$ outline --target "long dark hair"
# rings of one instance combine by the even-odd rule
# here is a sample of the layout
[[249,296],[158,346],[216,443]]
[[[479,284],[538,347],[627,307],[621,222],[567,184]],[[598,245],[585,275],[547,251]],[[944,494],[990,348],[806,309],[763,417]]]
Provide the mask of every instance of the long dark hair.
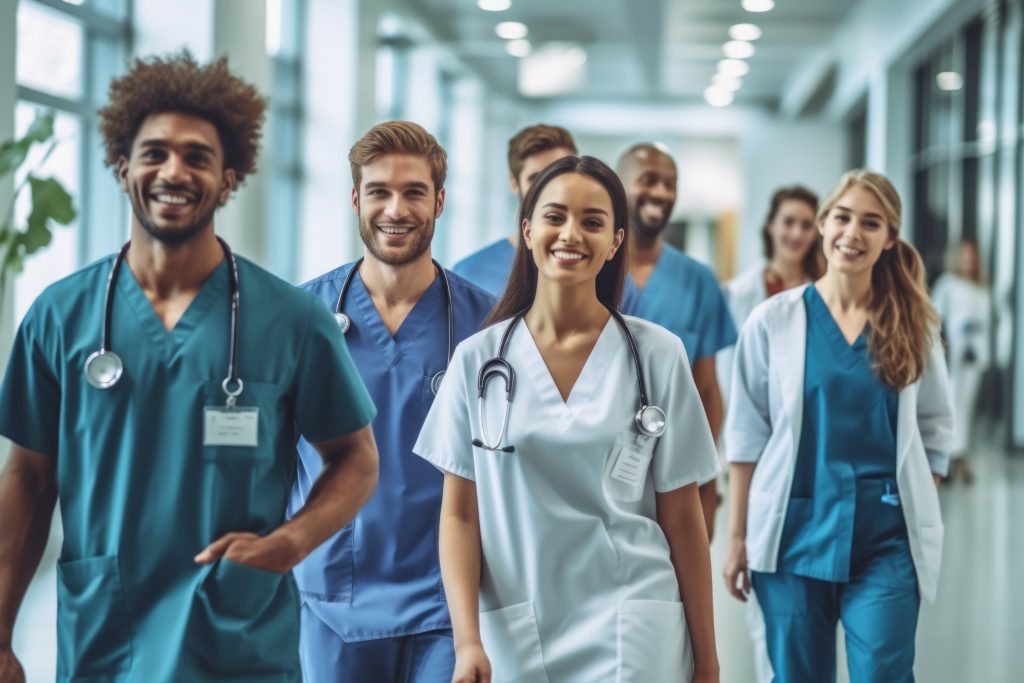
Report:
[[[810,190],[800,185],[778,188],[772,197],[769,211],[762,228],[763,251],[766,261],[770,262],[774,255],[774,244],[770,233],[770,229],[783,203],[790,200],[805,202],[816,214],[818,207],[818,196]],[[811,280],[816,280],[824,274],[825,266],[822,250],[822,241],[819,234],[810,246],[802,261],[802,265],[805,273]]]
[[613,210],[612,230],[624,230],[622,243],[611,260],[605,263],[596,278],[596,295],[603,305],[618,308],[621,299],[628,261],[627,257],[628,233],[628,202],[623,184],[614,171],[599,159],[588,156],[568,156],[552,162],[537,177],[521,202],[518,218],[519,241],[508,283],[501,297],[483,325],[487,326],[508,319],[533,304],[537,287],[537,268],[531,252],[521,234],[524,221],[531,218],[541,192],[551,180],[563,174],[576,173],[592,178],[602,185],[610,197]]

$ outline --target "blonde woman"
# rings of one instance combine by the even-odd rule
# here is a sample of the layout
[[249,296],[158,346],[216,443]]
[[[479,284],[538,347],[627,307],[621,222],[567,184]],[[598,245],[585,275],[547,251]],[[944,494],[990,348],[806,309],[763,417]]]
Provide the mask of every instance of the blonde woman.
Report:
[[936,484],[946,471],[952,427],[950,394],[936,316],[927,296],[920,257],[900,236],[900,196],[882,175],[860,170],[847,173],[818,210],[817,222],[827,263],[826,274],[814,283],[782,293],[754,309],[742,332],[737,350],[726,442],[732,491],[729,547],[724,573],[729,591],[743,601],[752,583],[765,616],[769,657],[778,681],[834,681],[836,624],[843,623],[851,681],[913,681],[914,643],[920,598],[935,599],[943,535]]

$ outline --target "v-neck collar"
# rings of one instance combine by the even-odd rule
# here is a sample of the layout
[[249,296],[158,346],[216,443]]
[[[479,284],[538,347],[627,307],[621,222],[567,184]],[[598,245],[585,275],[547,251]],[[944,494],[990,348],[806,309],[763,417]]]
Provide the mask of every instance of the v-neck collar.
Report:
[[135,314],[142,328],[157,348],[161,350],[166,360],[170,360],[178,353],[198,327],[208,311],[221,299],[225,306],[230,306],[228,295],[227,259],[225,257],[206,279],[185,311],[170,331],[165,328],[134,274],[129,267],[123,267],[118,274],[118,291]]
[[[401,356],[402,347],[410,342],[418,339],[418,335],[424,328],[427,321],[438,307],[437,300],[442,298],[441,293],[440,275],[436,274],[431,284],[420,297],[392,336],[383,321],[360,275],[357,271],[353,277],[348,297],[355,305],[360,314],[360,321],[365,327],[365,331],[374,341],[381,351],[389,367],[395,366]],[[441,314],[447,316],[447,309]]]
[[520,321],[511,341],[510,355],[521,358],[532,387],[560,431],[566,432],[591,399],[614,351],[614,328],[618,326],[611,315],[600,334],[570,392],[567,401],[563,399],[531,333],[524,320]]
[[651,289],[652,282],[656,282],[662,267],[663,261],[665,258],[668,247],[669,246],[663,242],[655,263],[649,276],[645,284],[641,288],[634,278],[633,283],[639,295],[643,295]]
[[813,283],[807,287],[804,297],[812,317],[820,331],[825,335],[830,347],[841,361],[848,369],[853,367],[863,359],[865,351],[867,323],[852,344],[848,342],[839,325]]

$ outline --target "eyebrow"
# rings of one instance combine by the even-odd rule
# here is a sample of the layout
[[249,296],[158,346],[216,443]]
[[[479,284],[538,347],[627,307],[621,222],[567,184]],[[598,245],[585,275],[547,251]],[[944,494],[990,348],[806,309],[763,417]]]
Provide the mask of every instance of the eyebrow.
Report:
[[[879,219],[884,220],[883,216],[877,213],[869,212],[863,215],[866,217]],[[836,209],[844,211],[851,213],[855,213],[852,209],[840,205],[836,205]]]
[[[186,148],[191,150],[204,152],[212,156],[216,156],[216,152],[214,148],[203,143],[195,142],[190,142],[185,144]],[[160,139],[149,139],[141,142],[139,147],[146,148],[164,148],[172,146],[167,142]]]
[[[365,183],[364,190],[381,189],[388,189],[388,183],[381,181],[373,181]],[[412,181],[414,182],[407,183],[405,187],[407,189],[420,189],[425,191],[429,190],[429,186],[425,183],[420,181]]]
[[[564,211],[568,211],[568,207],[566,205],[554,202],[548,202],[540,208],[547,208],[549,207]],[[601,214],[607,216],[608,212],[600,208],[593,207],[591,208],[587,208],[583,210],[583,214]]]

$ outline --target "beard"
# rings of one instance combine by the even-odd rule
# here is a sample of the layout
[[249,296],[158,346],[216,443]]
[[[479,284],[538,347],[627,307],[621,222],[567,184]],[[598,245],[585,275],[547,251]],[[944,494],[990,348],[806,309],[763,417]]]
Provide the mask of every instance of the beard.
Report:
[[417,228],[415,224],[403,223],[392,224],[412,227],[411,239],[409,243],[400,248],[388,247],[383,244],[379,233],[372,219],[365,218],[361,213],[359,219],[359,231],[361,239],[369,252],[375,259],[387,265],[394,266],[400,266],[405,265],[415,260],[429,250],[435,230],[435,218],[430,218]]
[[671,215],[672,205],[665,206],[664,215],[662,220],[655,222],[645,222],[642,216],[644,205],[648,203],[658,203],[653,200],[646,198],[640,198],[636,202],[631,211],[631,226],[640,237],[651,238],[655,238],[664,231],[668,224]]
[[135,218],[148,235],[166,246],[176,246],[186,243],[211,225],[214,214],[217,206],[212,207],[207,211],[198,215],[194,221],[181,228],[171,229],[160,228],[150,219],[141,203],[134,195],[130,195],[130,201]]

